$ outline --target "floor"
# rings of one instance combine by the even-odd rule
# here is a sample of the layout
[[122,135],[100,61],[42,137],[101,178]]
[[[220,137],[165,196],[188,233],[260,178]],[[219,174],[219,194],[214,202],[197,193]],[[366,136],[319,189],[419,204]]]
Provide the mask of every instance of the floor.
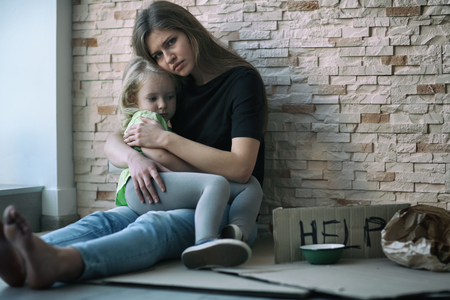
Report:
[[[312,292],[302,298],[300,294],[292,296],[286,295],[283,298],[277,295],[265,293],[261,291],[238,293],[234,291],[195,289],[191,288],[191,285],[185,285],[190,288],[174,287],[169,287],[159,284],[152,280],[152,285],[139,285],[134,279],[131,284],[120,282],[106,281],[75,283],[57,283],[51,289],[45,290],[32,290],[26,286],[21,288],[13,288],[9,287],[0,279],[0,299],[51,300],[58,300],[62,299],[67,300],[89,299],[102,300],[137,300],[139,299],[188,300],[269,300],[281,299],[330,300],[345,299],[338,296],[320,294]],[[407,297],[408,300],[425,299],[435,300],[446,299],[450,299],[450,294],[435,294],[426,296],[422,295],[415,297]],[[267,250],[266,247],[257,247],[255,244],[254,251],[254,263],[259,264],[258,259],[266,260],[261,250]],[[174,270],[178,275],[179,278],[184,278],[181,271]],[[172,282],[177,276],[172,276],[168,279]],[[234,276],[230,275],[231,277],[229,281],[231,285]],[[215,277],[208,276],[214,283]],[[179,264],[176,261],[168,261],[168,263],[172,263]],[[263,246],[265,244],[261,243],[259,245]]]
[[[10,288],[0,280],[0,299],[41,300],[73,300],[84,299],[107,300],[122,299],[131,300],[145,299],[184,300],[263,300],[281,299],[272,297],[268,295],[264,296],[228,295],[224,294],[189,290],[160,289],[152,287],[146,287],[126,285],[116,285],[112,286],[88,284],[56,284],[52,289],[39,291],[33,290],[26,287],[22,288]],[[337,299],[339,298],[323,295],[316,295],[306,298],[313,300],[320,300]],[[289,299],[299,299],[297,298],[286,298]]]
[[[234,295],[190,290],[160,289],[158,288],[127,285],[97,285],[84,283],[82,284],[56,284],[52,289],[39,291],[30,289],[26,287],[22,288],[10,288],[0,280],[0,299],[17,300],[78,300],[82,299],[109,300],[135,300],[148,299],[181,300],[273,300],[278,299],[293,300],[298,298],[279,298],[268,295],[261,296],[243,295]],[[450,299],[450,294],[436,294],[428,296],[407,297],[408,300],[431,299],[435,300],[446,299]],[[301,298],[305,300],[332,300],[345,299],[334,296],[313,293],[313,294],[305,298]]]

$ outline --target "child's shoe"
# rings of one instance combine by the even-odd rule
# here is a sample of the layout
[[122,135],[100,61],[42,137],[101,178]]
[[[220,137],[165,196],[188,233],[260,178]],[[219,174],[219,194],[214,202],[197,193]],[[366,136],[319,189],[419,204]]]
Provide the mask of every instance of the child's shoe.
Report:
[[227,225],[222,229],[219,239],[233,239],[241,241],[245,240],[244,239],[244,237],[240,229],[237,225],[231,224]]
[[248,261],[251,257],[252,252],[249,246],[244,242],[232,239],[219,239],[210,241],[187,248],[182,254],[182,263],[189,269],[200,269],[216,267],[234,267],[243,264]]

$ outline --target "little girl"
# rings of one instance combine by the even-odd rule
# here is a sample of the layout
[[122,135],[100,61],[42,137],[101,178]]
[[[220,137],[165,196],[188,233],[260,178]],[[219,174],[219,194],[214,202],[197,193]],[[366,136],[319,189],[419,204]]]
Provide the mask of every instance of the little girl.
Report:
[[[205,174],[166,150],[134,147],[137,151],[176,172],[166,172],[160,174],[167,191],[158,193],[159,201],[155,203],[142,203],[136,200],[132,201],[132,193],[136,193],[128,169],[124,169],[119,179],[116,198],[116,206],[127,205],[140,215],[152,210],[170,210],[184,208],[196,208],[195,217],[195,223],[196,245],[188,248],[182,253],[182,260],[187,268],[196,269],[214,266],[235,266],[246,262],[251,256],[251,249],[244,241],[249,235],[256,219],[262,199],[262,191],[259,182],[252,176],[245,185],[227,181],[224,177],[211,174]],[[122,88],[119,103],[122,117],[121,124],[124,134],[133,124],[142,123],[141,116],[158,121],[165,130],[171,130],[168,124],[176,109],[176,81],[171,74],[156,68],[146,60],[140,57],[135,57],[129,62],[124,70]],[[230,224],[222,230],[221,239],[217,239],[220,223],[227,204],[231,204],[229,215]]]

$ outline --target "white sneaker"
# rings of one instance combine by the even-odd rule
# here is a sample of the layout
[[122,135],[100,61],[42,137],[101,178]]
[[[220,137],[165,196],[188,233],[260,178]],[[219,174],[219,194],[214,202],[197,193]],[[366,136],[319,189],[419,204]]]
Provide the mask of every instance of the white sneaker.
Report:
[[214,240],[187,248],[182,254],[182,263],[189,269],[199,269],[217,267],[234,267],[245,263],[251,258],[252,252],[249,246],[244,242],[232,239],[220,239]]
[[222,229],[219,239],[233,239],[241,241],[243,241],[243,235],[240,229],[237,225],[231,224],[227,225]]

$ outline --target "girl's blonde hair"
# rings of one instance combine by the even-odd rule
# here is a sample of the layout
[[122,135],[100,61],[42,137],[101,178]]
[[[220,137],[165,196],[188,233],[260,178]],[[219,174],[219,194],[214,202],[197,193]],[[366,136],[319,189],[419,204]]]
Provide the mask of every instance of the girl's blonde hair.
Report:
[[[246,66],[255,70],[259,76],[264,88],[264,84],[257,70],[247,61],[231,51],[222,46],[218,40],[208,32],[208,30],[189,12],[180,6],[167,1],[154,1],[148,8],[141,11],[135,23],[132,36],[132,45],[136,54],[157,65],[148,50],[145,42],[147,37],[155,30],[160,29],[167,29],[178,30],[186,34],[192,46],[197,65],[203,72],[211,74],[221,74],[233,68],[240,66]],[[267,115],[268,109],[266,92],[263,87],[265,106],[265,113],[264,132],[267,122]],[[187,79],[174,76],[183,83]]]
[[139,110],[136,100],[136,96],[146,80],[153,76],[164,76],[169,77],[174,84],[177,93],[177,86],[176,81],[173,75],[157,67],[144,58],[137,56],[130,60],[123,72],[122,84],[122,88],[119,100],[119,113],[122,132],[124,132],[133,115]]

